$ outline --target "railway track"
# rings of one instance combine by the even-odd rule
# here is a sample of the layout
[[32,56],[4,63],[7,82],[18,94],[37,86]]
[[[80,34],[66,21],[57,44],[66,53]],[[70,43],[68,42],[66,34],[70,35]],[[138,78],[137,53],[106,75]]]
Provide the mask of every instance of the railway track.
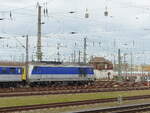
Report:
[[143,83],[123,82],[109,81],[108,81],[98,81],[91,85],[71,86],[53,86],[47,87],[32,87],[24,88],[26,87],[18,88],[0,88],[0,97],[4,97],[19,96],[24,96],[41,95],[58,94],[66,94],[83,93],[88,93],[103,92],[107,92],[122,91],[139,90],[149,90],[150,88],[146,86],[145,87]]
[[[38,109],[53,108],[63,107],[72,106],[86,105],[99,103],[114,102],[118,100],[118,98],[109,98],[107,99],[102,99],[88,100],[82,101],[68,102],[58,103],[42,104],[34,105],[20,106],[10,107],[6,107],[0,108],[0,112],[4,113],[9,112],[25,111]],[[150,95],[143,95],[141,96],[137,96],[127,97],[123,97],[123,100],[130,100],[145,99],[150,98]],[[150,104],[143,104],[144,107],[150,108]],[[91,113],[91,111],[85,111],[83,112],[84,111],[78,113]],[[119,111],[120,110],[120,113],[124,113],[122,112],[121,111],[123,108],[121,110],[121,106],[120,108],[118,106]],[[124,107],[124,110],[127,110],[129,107],[128,108],[126,107],[127,108]],[[104,111],[109,110],[107,109],[101,109]],[[110,112],[112,109],[116,109],[115,108],[111,108]],[[135,106],[131,107],[133,108],[137,107]],[[142,106],[138,106],[141,108],[142,108]],[[95,113],[94,110],[93,112]]]
[[96,109],[83,111],[75,112],[76,113],[111,113],[109,112],[114,113],[131,113],[144,112],[142,111],[146,112],[144,111],[150,111],[150,103],[144,103],[146,104],[142,104],[128,105],[120,106],[116,107],[112,107],[100,109]]
[[109,92],[122,91],[126,91],[141,90],[149,90],[150,88],[146,87],[135,87],[137,88],[133,87],[135,88],[109,88],[93,89],[84,89],[68,90],[64,90],[48,91],[40,91],[24,92],[14,92],[4,93],[0,93],[0,97],[7,97],[22,96],[27,96],[42,95],[47,95],[54,94],[52,95],[57,94],[68,94],[83,93],[89,93],[104,92]]
[[24,88],[26,87],[16,88],[0,88],[0,93],[18,92],[25,92],[40,91],[47,91],[52,90],[50,91],[63,90],[71,90],[75,89],[73,90],[82,89],[99,89],[112,88],[116,89],[115,88],[117,89],[122,88],[138,88],[139,86],[142,87],[147,87],[144,83],[138,82],[140,83],[128,82],[124,82],[108,81],[98,81],[93,84],[89,85],[71,86],[68,85],[64,86],[63,85],[57,86],[50,86],[40,87],[42,86],[38,87],[28,87]]

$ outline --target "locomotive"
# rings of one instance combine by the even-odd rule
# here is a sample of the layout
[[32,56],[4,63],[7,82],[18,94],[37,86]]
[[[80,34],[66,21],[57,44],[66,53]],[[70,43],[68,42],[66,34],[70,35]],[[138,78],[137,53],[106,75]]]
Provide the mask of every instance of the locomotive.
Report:
[[94,82],[94,76],[93,67],[86,65],[72,65],[56,64],[58,65],[50,64],[44,64],[38,63],[40,64],[34,64],[32,63],[28,65],[28,71],[27,71],[25,66],[0,66],[0,87],[11,86],[15,86],[25,85],[27,84],[32,86],[35,85],[48,85],[64,83],[67,84],[88,84]]

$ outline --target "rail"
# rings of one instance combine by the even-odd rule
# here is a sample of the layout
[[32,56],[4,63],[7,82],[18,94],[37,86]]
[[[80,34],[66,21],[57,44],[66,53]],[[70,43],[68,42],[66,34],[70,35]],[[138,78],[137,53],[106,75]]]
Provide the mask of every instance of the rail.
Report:
[[132,88],[102,88],[98,89],[100,88],[92,89],[82,89],[66,90],[55,90],[57,91],[52,90],[40,91],[42,90],[32,91],[28,90],[30,91],[15,92],[0,93],[0,97],[7,97],[22,96],[27,96],[42,95],[48,95],[52,94],[50,95],[59,94],[68,94],[83,93],[89,93],[104,92],[110,92],[123,91],[127,91],[142,90],[149,90],[149,88],[145,87],[136,87]]
[[[68,102],[56,103],[44,104],[32,105],[22,106],[6,107],[0,108],[0,112],[4,113],[9,112],[24,111],[39,109],[51,108],[62,107],[73,106],[86,105],[91,104],[102,103],[109,102],[113,102],[117,101],[117,98],[110,98],[106,99],[102,99],[88,100],[80,101]],[[125,97],[123,97],[123,100],[132,100],[143,99],[150,98],[150,95],[143,95],[139,96]],[[83,111],[78,113],[91,113],[91,110],[90,112],[88,111]],[[146,107],[144,106],[150,106],[150,104],[147,104],[142,106]],[[111,108],[111,110],[114,109],[118,109],[116,108]],[[106,109],[103,109],[103,111],[106,111]],[[120,109],[122,108],[117,108]],[[133,107],[135,107],[134,105]]]
[[74,113],[111,113],[109,112],[114,113],[133,113],[145,111],[150,111],[150,103],[143,103],[145,104],[140,104],[128,105],[113,107],[98,109],[94,109],[82,111],[76,112]]

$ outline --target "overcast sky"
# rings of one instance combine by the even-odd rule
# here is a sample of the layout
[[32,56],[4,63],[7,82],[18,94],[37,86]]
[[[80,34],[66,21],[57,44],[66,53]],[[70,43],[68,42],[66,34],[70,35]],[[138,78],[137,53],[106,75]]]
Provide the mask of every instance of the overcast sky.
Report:
[[[149,46],[150,40],[150,1],[148,0],[46,0],[40,0],[42,1],[34,0],[0,0],[0,18],[4,18],[4,20],[0,22],[0,35],[6,37],[13,37],[7,39],[1,39],[1,45],[0,53],[4,55],[3,60],[10,60],[14,59],[21,60],[24,53],[24,49],[21,49],[19,42],[13,38],[15,37],[24,44],[25,42],[23,38],[17,38],[23,35],[28,34],[30,35],[30,56],[34,55],[36,50],[35,45],[36,47],[37,21],[37,10],[36,5],[38,1],[41,5],[42,9],[47,8],[48,10],[48,16],[44,17],[44,15],[42,16],[42,20],[45,24],[42,27],[42,34],[43,40],[42,42],[44,55],[44,59],[49,60],[47,59],[54,60],[57,56],[57,43],[61,43],[60,52],[63,60],[68,60],[70,55],[74,51],[78,52],[79,50],[83,51],[83,38],[87,36],[87,42],[88,48],[87,52],[89,57],[92,55],[97,56],[105,56],[109,59],[113,61],[113,55],[117,55],[117,49],[120,47],[122,54],[127,53],[127,61],[130,62],[130,53],[133,52],[134,54],[134,64],[150,63],[150,44]],[[105,7],[107,7],[108,13],[108,17],[104,16]],[[89,18],[85,18],[86,8],[88,8]],[[18,50],[18,59],[15,55]],[[70,34],[70,32],[75,32],[78,34]],[[71,14],[70,11],[74,11],[76,13]],[[10,11],[12,16],[10,18]],[[20,48],[22,52],[20,54]]]

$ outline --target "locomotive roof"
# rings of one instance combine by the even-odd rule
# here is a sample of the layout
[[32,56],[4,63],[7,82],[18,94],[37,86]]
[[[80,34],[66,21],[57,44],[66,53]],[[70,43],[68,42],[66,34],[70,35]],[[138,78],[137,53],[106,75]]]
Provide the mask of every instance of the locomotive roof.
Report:
[[67,63],[59,64],[52,64],[38,63],[30,63],[30,65],[39,66],[48,66],[61,67],[65,66],[66,67],[87,67],[88,66],[89,67],[93,67],[91,65],[87,65],[79,64],[71,64]]
[[[93,66],[89,64],[85,64],[79,63],[81,64],[75,63],[67,63],[53,62],[29,62],[29,65],[40,66],[52,66],[59,67],[57,66],[61,67],[65,66],[66,67],[88,67],[86,66],[90,67],[94,67]],[[0,62],[0,66],[7,67],[17,67],[15,66],[20,67],[26,66],[25,65],[25,63],[19,62]]]
[[38,64],[31,64],[34,66],[39,66],[48,67],[46,66],[53,67],[93,67],[89,65],[52,65],[48,64],[50,65],[46,64],[48,65]]

